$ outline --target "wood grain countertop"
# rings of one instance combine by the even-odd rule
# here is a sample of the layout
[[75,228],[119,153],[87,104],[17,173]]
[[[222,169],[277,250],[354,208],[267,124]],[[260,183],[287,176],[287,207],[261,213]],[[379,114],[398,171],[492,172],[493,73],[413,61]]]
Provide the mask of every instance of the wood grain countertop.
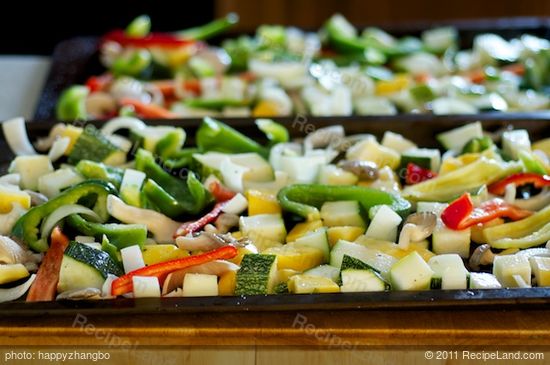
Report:
[[118,345],[129,344],[136,346],[206,346],[211,345],[242,346],[257,346],[270,345],[331,347],[436,345],[441,346],[506,345],[526,346],[531,345],[550,346],[550,308],[531,310],[441,310],[419,311],[403,310],[381,311],[313,311],[268,313],[264,312],[209,313],[118,316],[81,315],[60,317],[41,317],[1,318],[0,323],[0,346],[19,345],[58,345],[99,346],[114,342]]

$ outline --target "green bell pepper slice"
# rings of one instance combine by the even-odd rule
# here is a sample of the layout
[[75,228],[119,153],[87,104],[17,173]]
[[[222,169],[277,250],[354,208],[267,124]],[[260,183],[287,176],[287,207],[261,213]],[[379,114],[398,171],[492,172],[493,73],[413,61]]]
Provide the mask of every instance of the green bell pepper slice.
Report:
[[177,35],[181,37],[186,39],[197,40],[204,40],[215,36],[226,31],[239,22],[239,16],[235,13],[228,13],[225,17],[217,19],[211,22],[204,25],[200,26],[177,32]]
[[147,238],[147,229],[145,225],[139,224],[126,224],[108,223],[104,224],[91,222],[87,221],[78,214],[74,214],[67,217],[66,222],[68,225],[80,233],[100,239],[105,235],[111,244],[120,249],[137,244],[142,248]]
[[86,86],[80,85],[73,85],[63,91],[56,106],[56,118],[61,121],[87,120],[87,114],[85,102],[90,90]]
[[267,158],[268,150],[255,141],[227,125],[214,119],[209,117],[205,117],[196,134],[196,143],[201,152],[214,151],[225,153],[240,153],[255,152]]
[[279,191],[277,197],[283,209],[298,215],[308,220],[320,219],[320,214],[319,209],[326,201],[357,201],[366,212],[371,208],[378,205],[387,205],[404,218],[408,215],[412,205],[406,200],[396,195],[375,189],[358,186],[343,186],[316,184],[296,184],[285,187]]
[[[181,213],[192,214],[199,214],[212,200],[211,195],[197,178],[193,172],[189,172],[185,181],[174,176],[163,169],[163,167],[156,163],[155,159],[152,153],[143,149],[139,149],[136,155],[135,161],[136,169],[145,173],[147,177],[155,182],[159,186],[177,202],[177,208]],[[143,194],[162,212],[174,212],[174,208],[172,205],[172,200],[157,199],[153,202],[149,194]],[[171,202],[167,206],[158,206],[157,204],[162,200]]]
[[124,170],[120,168],[105,165],[105,164],[89,160],[82,160],[75,166],[75,170],[80,174],[87,179],[95,179],[102,180],[108,182],[112,184],[119,190],[121,184],[124,173]]
[[26,213],[18,219],[12,230],[12,235],[26,243],[32,250],[39,252],[45,252],[48,248],[48,237],[39,237],[39,226],[43,219],[63,205],[76,204],[89,198],[94,198],[93,209],[103,221],[107,220],[109,216],[106,205],[108,194],[116,194],[116,190],[114,186],[107,182],[99,180],[89,180],[78,184],[68,189],[56,197],[41,205],[32,208]]

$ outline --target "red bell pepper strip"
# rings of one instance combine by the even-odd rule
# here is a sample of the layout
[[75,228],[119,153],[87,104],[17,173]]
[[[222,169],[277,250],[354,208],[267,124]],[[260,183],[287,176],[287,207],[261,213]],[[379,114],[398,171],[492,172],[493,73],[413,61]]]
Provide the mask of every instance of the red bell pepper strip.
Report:
[[198,231],[206,225],[216,220],[219,215],[221,214],[226,202],[217,203],[211,211],[197,220],[192,222],[187,222],[181,225],[176,231],[173,238],[180,236],[185,236],[189,234],[192,234]]
[[64,252],[70,243],[68,237],[63,234],[60,228],[57,225],[53,230],[51,236],[51,241],[50,246],[46,253],[37,273],[36,278],[30,289],[26,299],[27,302],[46,301],[51,301],[55,299],[57,290],[57,286],[59,279],[59,274]]
[[498,195],[504,195],[505,191],[507,185],[511,184],[515,184],[517,186],[522,186],[528,184],[533,184],[535,188],[539,189],[550,186],[550,175],[542,175],[534,173],[518,173],[509,176],[499,181],[488,186],[488,191],[493,194]]
[[214,181],[209,184],[208,189],[212,194],[216,200],[217,202],[221,202],[229,200],[233,198],[236,194],[236,193],[220,184],[218,181]]
[[[176,96],[176,82],[173,80],[158,80],[151,83],[158,88],[165,98],[172,98]],[[196,95],[199,95],[201,91],[201,85],[199,79],[190,79],[182,81],[182,86],[184,90],[191,92]]]
[[519,220],[531,215],[531,211],[524,210],[510,204],[501,199],[497,198],[483,203],[478,207],[474,208],[471,198],[469,193],[465,193],[459,198],[451,203],[442,213],[441,218],[446,226],[454,230],[462,230],[481,223],[486,223],[496,218],[505,217],[515,220]]
[[133,291],[133,277],[137,276],[158,277],[161,286],[167,275],[175,271],[185,269],[189,267],[206,263],[212,261],[222,259],[230,259],[236,256],[238,252],[236,248],[232,246],[224,246],[222,247],[202,254],[190,256],[183,258],[160,263],[144,267],[130,272],[113,281],[111,288],[112,295],[116,296],[131,292]]
[[153,104],[147,104],[135,99],[129,98],[120,98],[120,105],[129,105],[133,106],[137,114],[144,118],[161,119],[170,119],[177,118],[177,114],[174,113],[160,106]]
[[109,42],[109,41],[118,43],[122,46],[129,46],[141,48],[154,47],[171,48],[175,48],[197,43],[193,40],[185,39],[166,33],[150,33],[146,36],[142,37],[133,37],[129,36],[122,30],[113,30],[102,37],[102,43]]
[[107,73],[102,75],[96,76],[92,76],[87,80],[85,84],[92,93],[94,92],[101,91],[105,90],[109,84],[113,81],[113,75],[109,73]]
[[434,178],[438,174],[430,170],[409,162],[407,165],[405,181],[407,185],[412,185]]

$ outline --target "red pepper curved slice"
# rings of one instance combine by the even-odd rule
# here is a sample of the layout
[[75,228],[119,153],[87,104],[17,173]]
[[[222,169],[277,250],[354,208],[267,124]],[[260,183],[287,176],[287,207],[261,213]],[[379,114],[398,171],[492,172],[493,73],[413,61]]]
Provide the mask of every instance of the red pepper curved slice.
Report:
[[209,184],[208,188],[216,200],[217,202],[221,202],[229,200],[233,198],[236,194],[235,192],[226,188],[217,181],[213,181],[213,182]]
[[180,236],[185,236],[196,232],[202,228],[209,223],[214,222],[221,213],[226,203],[227,202],[221,202],[217,203],[211,211],[195,221],[183,223],[176,231],[173,238]]
[[504,195],[507,184],[515,184],[516,186],[520,186],[528,184],[532,184],[539,189],[550,186],[550,175],[542,175],[534,173],[518,173],[509,176],[499,181],[488,186],[488,191],[493,194],[498,195]]
[[454,230],[462,230],[481,223],[486,223],[496,218],[502,217],[506,217],[513,220],[519,220],[530,216],[533,212],[521,209],[498,198],[482,203],[479,207],[475,208],[474,207],[469,193],[465,193],[461,197],[454,201],[442,212],[441,217],[446,226]]
[[115,42],[123,46],[131,46],[141,48],[153,47],[174,48],[180,47],[196,43],[194,40],[184,39],[175,36],[167,33],[151,33],[144,37],[131,37],[125,34],[124,30],[113,30],[102,37],[102,43],[110,41]]
[[107,73],[102,75],[96,76],[92,76],[87,80],[85,84],[92,93],[94,92],[101,91],[105,90],[109,84],[113,81],[113,75],[109,73]]
[[407,185],[413,185],[433,178],[437,176],[437,173],[410,162],[407,165],[405,181]]
[[52,232],[50,246],[38,270],[36,278],[30,289],[26,299],[27,302],[46,301],[52,301],[55,299],[60,270],[64,252],[70,243],[68,237],[63,234],[60,228],[57,225]]
[[133,291],[133,277],[138,276],[157,277],[161,285],[169,273],[187,268],[189,267],[206,263],[211,261],[223,259],[230,259],[236,256],[238,252],[236,248],[232,246],[225,246],[215,250],[204,253],[170,261],[163,262],[138,269],[128,273],[113,281],[111,288],[112,295],[116,296],[128,293]]

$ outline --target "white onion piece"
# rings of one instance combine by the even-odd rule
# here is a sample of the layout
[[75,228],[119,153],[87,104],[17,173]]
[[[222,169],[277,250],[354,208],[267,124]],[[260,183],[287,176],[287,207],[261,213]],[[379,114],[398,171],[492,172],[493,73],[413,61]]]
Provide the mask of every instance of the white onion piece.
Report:
[[71,141],[69,137],[62,137],[60,138],[59,138],[54,141],[50,150],[48,153],[48,156],[52,162],[56,161],[57,160],[63,156],[69,146]]
[[10,173],[12,174],[7,174],[0,177],[0,185],[10,185],[19,186],[21,179],[21,175],[18,173]]
[[126,153],[130,151],[132,147],[132,142],[126,138],[115,134],[106,137],[109,141]]
[[113,281],[117,279],[119,277],[109,273],[102,287],[102,297],[106,298],[110,298],[114,297],[112,294],[111,289],[112,291],[112,285]]
[[168,275],[163,285],[162,291],[163,295],[170,293],[183,285],[183,280],[186,274],[190,273],[201,274],[215,275],[219,276],[229,271],[235,271],[239,270],[240,266],[225,260],[215,260],[202,264],[192,266],[182,270],[175,271]]
[[511,184],[507,184],[505,187],[504,201],[505,201],[510,204],[514,204],[514,203],[516,199],[516,191],[517,193],[516,185],[512,183]]
[[152,233],[155,240],[160,243],[173,243],[174,241],[173,235],[182,223],[177,222],[162,214],[153,210],[138,208],[125,204],[121,199],[114,195],[109,195],[107,199],[107,209],[110,215],[124,223],[131,224],[142,224],[146,225],[148,230]]
[[68,216],[72,214],[82,214],[86,215],[90,217],[96,221],[101,221],[101,218],[92,210],[81,205],[73,204],[62,206],[49,215],[47,219],[42,223],[41,228],[41,237],[47,237],[56,224],[61,220]]
[[112,135],[117,131],[121,129],[137,130],[141,130],[146,128],[146,124],[138,118],[130,117],[118,117],[112,119],[105,123],[101,129],[102,134],[106,136]]
[[164,105],[164,99],[163,95],[158,87],[153,84],[149,83],[145,83],[147,84],[144,84],[144,90],[147,92],[151,95],[151,103],[153,104],[160,105]]
[[24,119],[21,117],[17,117],[3,122],[2,125],[3,132],[7,142],[10,148],[17,156],[28,155],[35,155],[36,153],[33,147],[28,138]]
[[28,290],[34,281],[37,275],[32,274],[26,282],[18,286],[12,288],[6,289],[0,289],[0,303],[12,301],[17,299],[24,295]]
[[222,211],[229,214],[234,214],[238,215],[244,212],[248,207],[248,202],[246,198],[240,193],[238,193],[232,198],[223,205]]

